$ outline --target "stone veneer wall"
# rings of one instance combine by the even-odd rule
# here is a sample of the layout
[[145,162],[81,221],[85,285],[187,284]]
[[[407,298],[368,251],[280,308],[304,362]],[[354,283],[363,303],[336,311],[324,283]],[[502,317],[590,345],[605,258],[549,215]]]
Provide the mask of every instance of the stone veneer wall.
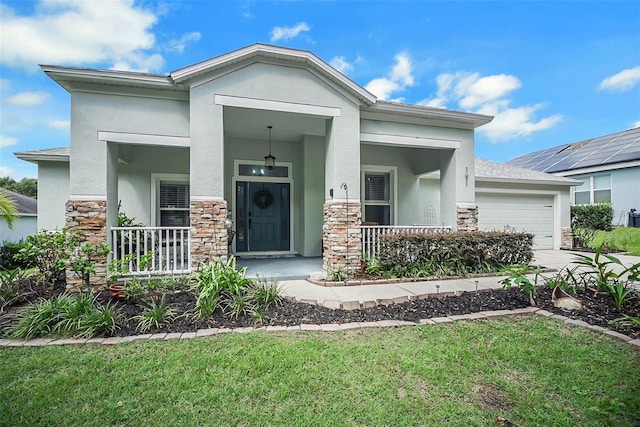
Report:
[[478,231],[478,207],[476,206],[472,208],[470,207],[463,207],[457,206],[457,231]]
[[227,212],[227,202],[223,200],[193,201],[192,199],[190,209],[191,243],[191,258],[192,268],[196,269],[202,264],[207,264],[215,259],[219,258],[226,260],[228,256],[228,229],[226,228]]
[[563,249],[573,249],[573,236],[572,232],[571,227],[562,227],[561,232],[561,243],[560,248]]
[[362,245],[360,224],[361,226],[361,206],[359,202],[326,202],[323,207],[323,266],[328,272],[332,269],[342,269],[353,272],[360,268]]
[[[86,241],[95,244],[107,242],[106,216],[107,208],[107,204],[106,200],[68,200],[65,205],[66,210],[65,219],[66,226],[82,231]],[[106,282],[107,259],[95,259],[96,265],[96,272],[91,278],[91,282],[92,286],[103,286]],[[82,284],[82,280],[75,276],[72,271],[67,271],[67,289],[79,290]]]

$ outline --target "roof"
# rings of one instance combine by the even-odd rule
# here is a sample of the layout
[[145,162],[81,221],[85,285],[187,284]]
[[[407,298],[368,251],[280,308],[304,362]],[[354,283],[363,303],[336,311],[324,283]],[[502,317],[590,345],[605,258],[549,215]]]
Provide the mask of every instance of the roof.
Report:
[[608,165],[624,164],[624,163],[640,161],[640,127],[620,132],[577,142],[570,144],[566,144],[526,154],[506,162],[507,164],[550,173],[577,170]]
[[365,113],[394,115],[398,117],[414,117],[435,121],[436,125],[470,129],[476,128],[491,121],[494,117],[479,114],[455,111],[418,105],[399,104],[381,100],[309,51],[256,43],[210,59],[173,71],[167,75],[154,74],[128,71],[106,70],[61,66],[41,65],[42,70],[51,78],[68,91],[87,90],[87,84],[100,84],[103,91],[129,90],[133,88],[141,88],[147,90],[147,94],[153,93],[162,97],[168,96],[181,99],[187,99],[190,83],[209,73],[222,73],[228,71],[229,67],[238,67],[250,61],[270,61],[278,63],[299,64],[300,67],[305,67],[326,81],[340,88],[358,100]]
[[561,177],[547,173],[515,166],[493,162],[488,160],[476,158],[475,163],[475,175],[476,181],[487,182],[502,182],[525,183],[533,183],[570,186],[582,184],[581,182],[573,179]]
[[38,163],[40,161],[55,161],[68,162],[70,154],[70,147],[59,147],[61,148],[56,148],[16,152],[14,154],[17,158],[34,163]]
[[7,197],[15,202],[17,211],[19,215],[33,215],[37,214],[37,200],[27,196],[17,193],[8,190],[0,187],[0,192]]

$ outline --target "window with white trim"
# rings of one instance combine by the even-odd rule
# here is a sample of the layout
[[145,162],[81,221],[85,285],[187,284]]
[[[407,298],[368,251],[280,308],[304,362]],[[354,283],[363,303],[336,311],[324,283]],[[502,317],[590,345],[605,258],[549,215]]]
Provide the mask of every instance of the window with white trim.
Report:
[[189,226],[190,222],[190,217],[189,213],[190,207],[190,202],[189,183],[182,181],[160,180],[158,196],[159,222],[159,226]]
[[385,171],[382,170],[378,171],[369,170],[371,171],[363,171],[363,181],[362,185],[363,201],[363,223],[375,223],[379,225],[391,225],[394,219],[393,216],[394,209],[393,202],[393,171],[389,170]]
[[583,205],[601,203],[611,203],[611,178],[610,174],[601,174],[584,177],[576,177],[575,179],[582,181],[581,185],[573,187],[573,201],[575,205]]

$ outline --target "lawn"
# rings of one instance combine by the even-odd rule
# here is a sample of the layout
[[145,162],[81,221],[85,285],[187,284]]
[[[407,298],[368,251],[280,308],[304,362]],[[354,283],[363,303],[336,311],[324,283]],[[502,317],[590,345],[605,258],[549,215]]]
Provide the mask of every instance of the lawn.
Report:
[[528,316],[430,326],[381,329],[366,329],[329,333],[273,333],[227,334],[190,340],[133,342],[110,347],[93,345],[33,348],[5,348],[0,351],[0,425],[342,425],[493,425],[500,416],[519,426],[562,425],[598,426],[603,425],[640,425],[640,350],[623,342],[547,318]]
[[618,249],[626,251],[631,255],[640,256],[640,228],[622,227],[615,227],[612,231],[608,232],[602,231],[598,232],[591,246],[595,248],[599,247],[603,243],[610,247],[614,247]]

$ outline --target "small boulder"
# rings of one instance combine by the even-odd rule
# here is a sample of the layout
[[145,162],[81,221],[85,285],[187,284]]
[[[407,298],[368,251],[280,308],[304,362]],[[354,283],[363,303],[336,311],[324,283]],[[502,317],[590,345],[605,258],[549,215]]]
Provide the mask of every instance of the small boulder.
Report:
[[580,301],[573,297],[568,294],[557,285],[552,292],[552,302],[554,305],[556,307],[568,310],[579,310],[583,307]]

